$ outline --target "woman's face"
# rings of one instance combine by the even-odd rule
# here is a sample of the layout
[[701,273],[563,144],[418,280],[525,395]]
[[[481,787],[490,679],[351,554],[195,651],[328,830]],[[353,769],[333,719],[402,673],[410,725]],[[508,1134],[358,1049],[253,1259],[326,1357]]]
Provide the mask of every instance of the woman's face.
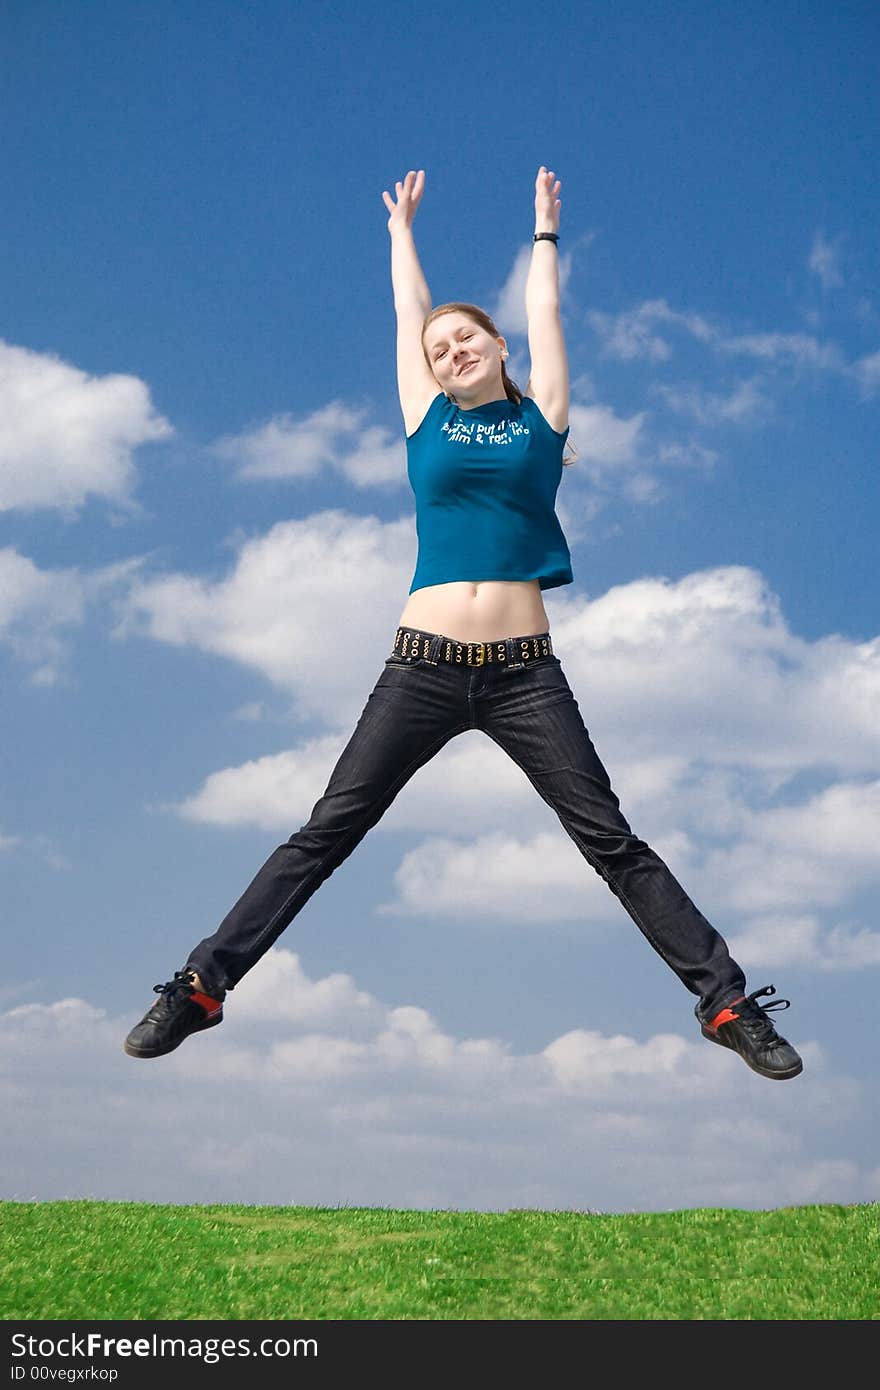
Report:
[[504,341],[489,334],[472,319],[460,311],[454,311],[440,316],[429,324],[423,339],[427,359],[439,386],[447,393],[464,402],[478,396],[485,400],[504,397],[501,373],[502,351],[506,351]]

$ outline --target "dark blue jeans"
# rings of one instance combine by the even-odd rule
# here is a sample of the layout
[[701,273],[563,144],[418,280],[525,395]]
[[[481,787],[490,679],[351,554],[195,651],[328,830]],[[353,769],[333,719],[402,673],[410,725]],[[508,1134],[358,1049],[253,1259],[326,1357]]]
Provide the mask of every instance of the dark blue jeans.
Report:
[[745,979],[722,938],[698,910],[660,857],[632,832],[593,745],[557,655],[547,655],[522,666],[469,667],[417,658],[389,657],[323,793],[306,824],[272,854],[214,934],[201,942],[186,962],[200,974],[205,989],[231,989],[268,950],[315,891],[348,856],[387,809],[406,782],[454,736],[472,728],[486,733],[516,762],[549,805],[588,863],[603,877],[645,937],[710,1015],[745,992]]

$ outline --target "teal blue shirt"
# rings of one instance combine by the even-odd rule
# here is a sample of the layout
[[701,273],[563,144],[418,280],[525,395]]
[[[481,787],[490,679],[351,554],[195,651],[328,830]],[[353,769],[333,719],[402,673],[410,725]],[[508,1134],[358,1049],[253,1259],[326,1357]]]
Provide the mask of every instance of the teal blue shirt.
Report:
[[555,500],[562,473],[562,455],[568,431],[554,431],[532,399],[524,396],[519,406],[506,399],[464,410],[442,393],[436,395],[418,429],[407,437],[408,476],[415,495],[418,559],[409,593],[426,586],[455,581],[505,580],[510,581],[538,580],[541,590],[573,582],[569,549],[555,510]]

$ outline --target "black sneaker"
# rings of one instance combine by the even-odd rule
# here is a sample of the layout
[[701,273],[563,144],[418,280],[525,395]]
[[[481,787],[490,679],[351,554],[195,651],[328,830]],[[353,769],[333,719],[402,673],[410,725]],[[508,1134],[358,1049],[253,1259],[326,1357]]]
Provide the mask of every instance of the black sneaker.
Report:
[[221,991],[218,997],[211,997],[195,989],[193,984],[194,972],[188,969],[176,972],[172,981],[154,986],[154,990],[160,997],[128,1035],[124,1044],[124,1051],[132,1057],[149,1058],[165,1055],[176,1048],[191,1033],[215,1026],[222,1022],[225,991]]
[[705,1038],[736,1051],[752,1070],[770,1079],[791,1079],[803,1070],[802,1060],[792,1046],[777,1033],[767,1014],[771,1010],[789,1008],[790,1000],[778,999],[767,1005],[759,1005],[755,1002],[761,995],[775,995],[775,986],[770,985],[733,1001],[722,1009],[710,1021],[704,1018],[698,1005],[695,1011]]

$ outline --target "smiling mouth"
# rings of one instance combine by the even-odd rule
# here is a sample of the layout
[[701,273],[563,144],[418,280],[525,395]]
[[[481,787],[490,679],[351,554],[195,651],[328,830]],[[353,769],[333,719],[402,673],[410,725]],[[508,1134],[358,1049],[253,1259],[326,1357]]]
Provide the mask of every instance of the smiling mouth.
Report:
[[466,373],[472,367],[476,366],[477,364],[476,360],[468,363],[459,369],[458,375],[462,375]]

